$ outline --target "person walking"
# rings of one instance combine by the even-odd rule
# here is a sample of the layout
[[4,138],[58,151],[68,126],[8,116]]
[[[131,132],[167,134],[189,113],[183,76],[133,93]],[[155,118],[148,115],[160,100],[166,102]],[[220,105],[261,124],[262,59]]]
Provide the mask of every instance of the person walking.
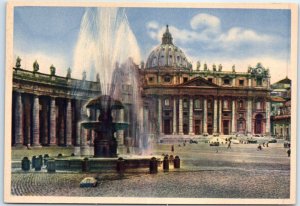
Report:
[[174,145],[172,145],[171,147],[171,151],[173,154],[174,150]]
[[290,157],[291,151],[291,149],[288,149],[287,151],[288,157]]
[[228,145],[227,149],[231,149],[231,141],[230,139]]

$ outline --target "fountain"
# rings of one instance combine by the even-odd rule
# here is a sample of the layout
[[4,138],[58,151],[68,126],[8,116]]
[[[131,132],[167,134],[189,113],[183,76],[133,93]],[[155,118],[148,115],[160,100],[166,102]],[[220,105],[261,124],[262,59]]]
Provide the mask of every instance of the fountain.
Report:
[[114,122],[111,114],[112,114],[113,110],[118,110],[124,108],[123,104],[119,101],[114,99],[107,95],[102,95],[98,97],[89,101],[86,107],[90,109],[100,109],[100,114],[97,121],[86,121],[81,123],[81,126],[86,129],[90,129],[95,131],[96,135],[94,141],[94,157],[117,157],[117,141],[115,137],[114,138],[114,133],[119,130],[123,130],[127,128],[128,123],[120,122]]

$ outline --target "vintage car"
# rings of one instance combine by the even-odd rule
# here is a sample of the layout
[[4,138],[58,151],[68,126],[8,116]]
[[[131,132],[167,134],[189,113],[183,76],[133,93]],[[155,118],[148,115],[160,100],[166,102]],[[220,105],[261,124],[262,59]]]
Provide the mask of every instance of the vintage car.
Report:
[[97,179],[96,179],[93,177],[87,177],[83,179],[80,183],[80,187],[96,187],[97,185]]
[[219,146],[219,142],[212,142],[211,141],[210,146]]

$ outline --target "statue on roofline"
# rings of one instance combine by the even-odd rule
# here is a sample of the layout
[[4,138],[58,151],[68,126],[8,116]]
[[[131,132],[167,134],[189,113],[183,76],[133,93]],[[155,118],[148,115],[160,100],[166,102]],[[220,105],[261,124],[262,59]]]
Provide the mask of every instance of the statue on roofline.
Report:
[[53,76],[55,75],[56,71],[56,69],[53,65],[53,63],[50,67],[50,75]]
[[67,78],[70,79],[71,77],[71,68],[69,67],[67,71]]
[[33,64],[33,72],[38,72],[39,68],[39,65],[36,59],[35,62]]
[[20,68],[21,66],[21,58],[18,56],[16,60],[16,66],[15,64],[16,68]]
[[208,70],[207,65],[208,64],[204,63],[204,71],[207,71]]
[[197,61],[197,66],[196,67],[197,71],[199,71],[201,66],[200,61]]
[[222,70],[222,64],[219,64],[219,66],[218,71],[221,72]]
[[217,65],[213,64],[213,71],[216,71],[216,66]]
[[232,72],[235,72],[235,65],[233,65],[232,68]]
[[82,80],[86,80],[86,71],[83,71],[82,76]]

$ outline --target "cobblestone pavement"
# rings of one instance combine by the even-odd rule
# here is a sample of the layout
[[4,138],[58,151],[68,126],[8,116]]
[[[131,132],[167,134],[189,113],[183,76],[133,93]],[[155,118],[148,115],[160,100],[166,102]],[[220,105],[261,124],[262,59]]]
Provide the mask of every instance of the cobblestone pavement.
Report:
[[[175,170],[171,164],[169,172],[163,172],[161,167],[158,173],[154,175],[148,174],[148,170],[131,170],[126,173],[124,177],[119,177],[117,174],[104,172],[87,174],[83,173],[72,173],[58,172],[54,174],[49,174],[45,172],[26,172],[17,171],[12,174],[12,189],[11,191],[13,195],[44,195],[67,196],[99,196],[122,197],[174,197],[209,198],[289,198],[290,176],[290,160],[287,156],[286,151],[281,144],[269,144],[269,148],[265,148],[261,151],[256,150],[257,145],[232,145],[232,149],[227,149],[225,145],[218,148],[210,147],[206,144],[187,144],[185,147],[176,145],[174,155],[180,155],[182,168]],[[79,184],[82,179],[88,176],[98,177],[99,185],[94,188],[80,188]],[[171,145],[161,145],[151,152],[157,154],[167,153],[171,154]]]

